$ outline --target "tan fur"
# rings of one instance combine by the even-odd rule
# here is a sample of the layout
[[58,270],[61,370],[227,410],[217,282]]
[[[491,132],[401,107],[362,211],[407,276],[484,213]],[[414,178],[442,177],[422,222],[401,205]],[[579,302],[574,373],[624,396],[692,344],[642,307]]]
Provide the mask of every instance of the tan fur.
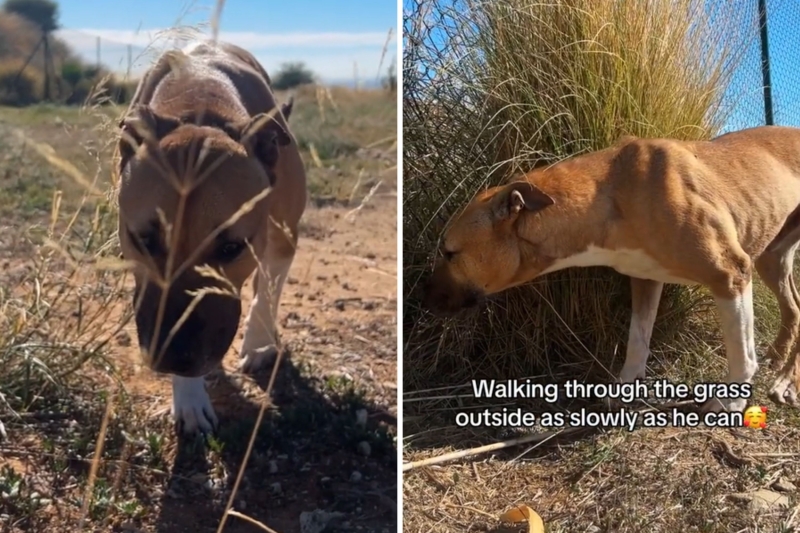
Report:
[[[783,325],[771,350],[772,358],[785,363],[770,396],[777,401],[797,402],[796,394],[800,387],[800,362],[796,342],[800,325],[800,300],[791,275],[791,261],[800,238],[800,130],[786,127],[761,127],[723,135],[711,141],[687,142],[674,140],[625,138],[611,148],[577,157],[531,172],[515,182],[485,191],[456,216],[445,234],[441,251],[450,258],[437,260],[427,291],[427,302],[432,308],[452,312],[487,295],[527,282],[544,273],[571,266],[606,265],[630,276],[662,282],[704,284],[721,303],[745,297],[755,269],[779,300]],[[641,301],[659,300],[661,285],[657,284],[635,293]],[[652,325],[643,324],[643,337],[648,345]]]
[[[258,371],[278,349],[275,318],[282,285],[296,250],[298,224],[306,205],[306,180],[304,167],[284,114],[291,111],[291,103],[278,110],[267,73],[250,53],[231,44],[202,42],[180,51],[165,52],[142,78],[121,127],[123,133],[120,143],[119,235],[124,257],[136,261],[136,320],[140,344],[152,369],[193,380],[217,366],[233,340],[242,310],[237,298],[210,293],[192,310],[190,292],[210,287],[230,291],[228,283],[200,275],[195,269],[205,264],[217,270],[238,292],[260,262],[261,266],[256,276],[256,296],[248,317],[242,356],[245,371]],[[214,233],[247,203],[269,188],[269,194],[216,238]],[[171,267],[174,279],[168,291],[162,291],[154,280],[165,277]],[[145,250],[146,236],[153,234],[157,247]],[[242,252],[229,259],[225,251],[238,249]],[[204,424],[189,419],[191,427]],[[162,221],[172,230],[168,235]]]

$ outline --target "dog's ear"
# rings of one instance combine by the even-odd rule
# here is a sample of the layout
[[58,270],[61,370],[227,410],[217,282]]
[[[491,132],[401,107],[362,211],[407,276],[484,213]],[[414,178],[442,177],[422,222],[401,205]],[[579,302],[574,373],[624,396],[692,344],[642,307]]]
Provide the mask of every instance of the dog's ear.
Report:
[[286,103],[282,104],[281,108],[281,112],[287,122],[293,109],[294,98],[291,95]]
[[[279,146],[285,146],[291,143],[291,138],[289,134],[275,117],[270,113],[262,113],[253,117],[244,123],[233,126],[233,137],[244,146],[250,155],[257,158],[266,168],[273,168],[277,162]],[[291,102],[288,107],[291,111]]]
[[518,181],[505,186],[492,198],[494,215],[497,220],[505,220],[516,217],[522,211],[537,212],[554,204],[555,200],[550,196],[532,184],[526,181]]
[[180,125],[180,119],[158,115],[150,106],[139,104],[132,108],[120,122],[121,136],[119,142],[120,160],[120,169],[124,168],[128,161],[135,153],[141,144],[149,142],[157,142],[174,130]]

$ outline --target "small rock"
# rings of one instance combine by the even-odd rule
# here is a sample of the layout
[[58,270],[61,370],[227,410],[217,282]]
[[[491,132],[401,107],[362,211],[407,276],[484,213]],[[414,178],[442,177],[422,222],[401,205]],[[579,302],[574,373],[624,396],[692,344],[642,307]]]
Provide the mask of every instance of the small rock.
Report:
[[270,485],[270,489],[273,494],[281,494],[282,492],[282,488],[280,483],[279,482],[275,482]]
[[276,461],[271,459],[268,463],[268,471],[270,474],[274,474],[278,472],[278,465]]
[[129,334],[125,331],[120,331],[116,336],[116,340],[119,346],[124,347],[129,347],[131,344],[131,338]]
[[362,428],[366,426],[368,418],[368,414],[367,410],[362,408],[356,411],[356,425]]
[[349,480],[351,481],[349,482],[357,483],[361,481],[363,477],[363,475],[358,471],[353,471],[350,476]]
[[741,503],[746,503],[750,511],[759,512],[782,507],[785,508],[789,506],[789,500],[787,496],[765,489],[760,489],[750,493],[743,493],[731,494],[730,498]]
[[358,452],[366,457],[368,457],[371,453],[371,447],[369,443],[365,441],[360,441],[357,447],[358,448]]
[[237,505],[238,509],[242,511],[246,510],[246,501],[244,500],[239,500],[237,503]]
[[344,514],[336,512],[332,513],[327,512],[320,509],[316,509],[312,512],[302,512],[300,515],[300,527],[301,533],[322,533],[328,526],[330,524],[344,517]]
[[797,488],[795,485],[785,478],[781,477],[771,487],[780,492],[793,492],[797,490]]

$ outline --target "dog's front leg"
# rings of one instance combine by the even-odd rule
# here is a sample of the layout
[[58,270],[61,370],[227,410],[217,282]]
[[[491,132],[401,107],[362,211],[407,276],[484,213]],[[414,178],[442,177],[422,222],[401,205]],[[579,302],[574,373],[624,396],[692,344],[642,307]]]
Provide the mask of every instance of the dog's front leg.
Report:
[[271,229],[266,256],[259,266],[254,283],[254,299],[247,318],[241,353],[242,358],[241,369],[246,373],[252,374],[269,365],[274,361],[278,353],[277,314],[283,287],[294,257],[295,243],[277,230]]
[[179,433],[194,434],[199,431],[205,434],[209,434],[215,430],[218,422],[208,394],[206,390],[204,377],[198,377],[190,378],[172,375],[172,390],[173,394],[172,413],[176,428]]
[[[748,279],[743,285],[741,291],[732,298],[715,295],[715,299],[718,308],[728,363],[727,383],[751,383],[758,367],[754,336],[753,293],[752,280]],[[746,398],[722,400],[714,398],[706,402],[703,407],[703,412],[718,412],[724,409],[732,412],[737,411],[743,411],[746,405]]]
[[632,382],[636,379],[644,379],[646,371],[646,365],[650,352],[650,343],[659,303],[663,288],[663,283],[655,281],[631,277],[632,313],[625,361],[618,380],[626,384]]

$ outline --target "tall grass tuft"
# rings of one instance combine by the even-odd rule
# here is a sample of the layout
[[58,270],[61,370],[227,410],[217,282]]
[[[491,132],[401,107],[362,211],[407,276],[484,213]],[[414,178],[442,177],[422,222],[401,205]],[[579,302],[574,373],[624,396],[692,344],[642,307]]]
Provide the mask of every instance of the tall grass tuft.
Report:
[[[476,376],[509,378],[542,374],[608,380],[622,364],[630,310],[628,280],[607,269],[577,269],[556,273],[496,297],[486,308],[459,319],[437,320],[420,307],[418,287],[430,269],[441,232],[448,218],[478,191],[542,164],[549,164],[569,156],[606,147],[625,135],[704,139],[717,135],[729,113],[732,76],[746,43],[756,34],[755,23],[731,2],[701,0],[521,0],[489,1],[416,0],[406,3],[404,71],[404,380],[408,390],[463,382]],[[656,327],[655,339],[681,326],[681,336],[671,338],[670,352],[688,351],[708,334],[708,298],[700,291],[667,287]],[[686,329],[687,321],[699,327]]]

